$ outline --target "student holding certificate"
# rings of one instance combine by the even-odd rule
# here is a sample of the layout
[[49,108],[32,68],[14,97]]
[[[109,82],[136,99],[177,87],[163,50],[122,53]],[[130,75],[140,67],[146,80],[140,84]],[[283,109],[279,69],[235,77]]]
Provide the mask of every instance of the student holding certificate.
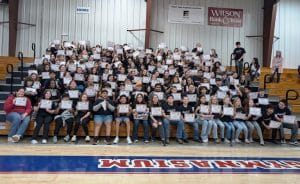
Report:
[[32,141],[31,142],[32,144],[36,144],[38,143],[37,138],[38,138],[38,134],[42,126],[43,126],[42,142],[40,143],[44,144],[48,143],[47,142],[50,124],[52,121],[56,113],[57,115],[58,111],[58,104],[55,102],[51,101],[51,91],[49,90],[45,90],[43,97],[39,103],[39,104],[36,110],[37,111],[36,124],[32,137]]
[[111,136],[110,138],[111,130],[111,126],[113,119],[113,114],[115,109],[114,104],[109,98],[108,95],[108,91],[104,89],[103,89],[99,92],[98,93],[97,98],[93,105],[94,123],[95,123],[94,132],[94,138],[93,143],[94,145],[98,144],[99,140],[98,139],[99,133],[101,129],[103,123],[104,123],[106,128],[106,131],[105,136],[106,134],[105,140],[104,140],[107,145],[110,145],[111,143]]
[[203,143],[207,143],[209,141],[209,137],[212,127],[213,129],[213,137],[215,141],[218,137],[217,136],[217,126],[212,120],[213,116],[210,111],[205,95],[200,95],[199,100],[199,106],[196,108],[195,113],[197,113],[199,115],[196,121],[197,121],[199,125],[202,125],[201,135],[201,139]]
[[119,141],[119,128],[121,123],[125,123],[126,125],[127,138],[126,139],[128,144],[132,144],[132,142],[130,136],[130,118],[129,118],[131,114],[132,110],[129,104],[129,100],[128,99],[125,95],[121,95],[118,101],[118,104],[116,114],[116,136],[113,142],[115,144],[117,144]]
[[71,101],[70,101],[69,96],[65,95],[63,95],[60,104],[59,102],[58,116],[57,114],[54,118],[55,122],[55,127],[53,139],[53,143],[55,143],[55,145],[58,141],[58,137],[60,129],[66,125],[67,125],[67,134],[64,138],[65,143],[66,142],[69,142],[71,134],[73,128],[74,118],[73,106],[70,107],[72,108],[64,107],[63,101],[68,102],[73,102]]
[[67,94],[68,94],[68,95],[70,99],[71,100],[72,100],[75,105],[79,99],[80,94],[81,94],[77,87],[77,84],[75,80],[72,80],[69,85],[67,89],[66,89],[64,93]]
[[8,142],[19,142],[19,141],[24,134],[28,126],[30,119],[30,114],[32,110],[31,102],[29,98],[25,97],[25,92],[24,88],[18,89],[15,96],[12,95],[7,98],[4,104],[4,110],[6,114],[6,121],[8,121],[11,125],[11,127],[8,134]]
[[144,140],[142,140],[146,143],[149,143],[149,133],[148,120],[149,110],[146,103],[143,95],[141,94],[137,94],[135,100],[134,104],[132,105],[133,113],[134,124],[133,125],[133,139],[136,144],[138,141],[138,128],[140,123],[142,123],[144,128]]
[[[166,144],[165,135],[165,133],[163,125],[162,110],[161,105],[159,101],[159,99],[157,95],[153,95],[152,99],[150,99],[149,106],[151,110],[150,115],[150,122],[152,126],[151,127],[151,140],[154,141],[155,141],[156,133],[158,128],[159,134],[159,135],[164,146]],[[161,110],[158,114],[153,114],[153,112],[152,112],[154,108]]]
[[280,100],[280,101],[276,107],[275,110],[275,116],[278,121],[282,122],[283,126],[283,128],[286,128],[291,130],[291,138],[289,143],[292,145],[298,145],[298,140],[297,142],[298,134],[298,122],[297,124],[296,120],[292,120],[292,122],[285,122],[284,120],[284,116],[292,114],[290,110],[287,106],[286,104],[287,104],[286,100]]
[[236,143],[240,143],[241,141],[239,139],[240,134],[243,130],[244,133],[245,141],[246,144],[250,143],[248,139],[248,129],[245,123],[245,121],[244,117],[241,116],[244,115],[245,115],[245,111],[242,105],[241,101],[239,97],[236,97],[234,100],[234,108],[235,112],[234,121],[233,123],[236,129],[235,140]]
[[245,101],[246,107],[245,106],[247,116],[247,120],[246,123],[249,130],[248,138],[250,143],[254,142],[252,136],[254,130],[255,128],[260,139],[260,145],[264,146],[264,141],[261,128],[260,127],[257,121],[261,116],[261,111],[260,114],[256,112],[250,112],[253,111],[251,108],[256,108],[253,100],[251,99],[249,99]]
[[31,77],[27,77],[25,80],[25,96],[29,98],[31,102],[32,106],[35,106],[37,102],[38,93],[38,89],[34,88],[34,82],[32,78]]
[[170,124],[177,126],[176,136],[176,140],[179,144],[183,144],[185,137],[183,137],[184,125],[183,121],[179,118],[178,120],[172,120],[170,114],[171,116],[171,112],[176,112],[176,107],[174,104],[174,98],[172,95],[168,95],[170,96],[167,96],[167,99],[166,103],[162,105],[163,111],[164,109],[163,118],[163,125],[165,129],[166,135],[165,135],[167,139],[166,142],[167,143],[169,142],[170,132]]
[[[217,96],[213,95],[215,96],[211,96],[211,102],[210,106],[213,117],[213,119],[212,119],[215,125],[216,124],[218,128],[219,126],[220,132],[220,137],[223,142],[224,140],[225,126],[223,122],[220,120],[222,111],[221,105],[220,107],[219,102]],[[214,142],[219,143],[219,139],[218,138],[214,140],[216,141]]]
[[226,114],[224,113],[224,109],[227,108],[233,108],[232,105],[231,101],[229,96],[226,96],[223,100],[223,109],[220,120],[224,123],[226,132],[225,138],[224,142],[227,143],[233,143],[235,138],[235,128],[233,122],[233,114],[234,116],[233,112],[232,115]]

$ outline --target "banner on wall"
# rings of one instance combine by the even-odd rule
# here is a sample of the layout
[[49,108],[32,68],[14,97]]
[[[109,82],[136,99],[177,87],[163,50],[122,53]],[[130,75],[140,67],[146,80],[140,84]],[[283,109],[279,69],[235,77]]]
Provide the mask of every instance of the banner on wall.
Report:
[[79,14],[89,14],[90,12],[90,7],[77,7],[76,9],[76,13]]
[[208,10],[208,25],[215,26],[235,27],[242,27],[243,25],[243,9],[237,9],[225,8],[209,7]]
[[197,24],[204,25],[204,7],[196,6],[175,5],[169,5],[168,18],[168,22],[171,23],[191,24]]

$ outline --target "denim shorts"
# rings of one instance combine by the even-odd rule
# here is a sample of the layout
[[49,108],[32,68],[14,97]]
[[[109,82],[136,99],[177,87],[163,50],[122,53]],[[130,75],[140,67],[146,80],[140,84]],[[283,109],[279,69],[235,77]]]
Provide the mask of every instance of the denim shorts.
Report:
[[125,116],[121,116],[116,118],[117,119],[121,122],[119,123],[124,123],[129,120],[129,117]]
[[112,115],[94,115],[94,122],[97,124],[105,122],[112,122],[113,120],[113,119]]

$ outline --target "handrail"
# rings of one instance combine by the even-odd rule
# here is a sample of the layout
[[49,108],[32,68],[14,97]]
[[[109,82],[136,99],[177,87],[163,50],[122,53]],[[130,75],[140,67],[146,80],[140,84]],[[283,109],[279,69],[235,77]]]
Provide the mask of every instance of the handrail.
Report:
[[[267,83],[271,83],[272,82],[271,77],[271,75],[270,74],[266,74],[264,77],[264,89],[266,89],[266,85]],[[267,82],[267,77],[269,79]]]
[[34,56],[34,60],[36,56],[36,44],[34,43],[32,43],[32,49]]
[[245,75],[246,71],[248,71],[250,68],[250,66],[249,62],[245,62],[243,65],[243,71]]
[[[286,102],[287,104],[286,105],[288,106],[288,101],[291,100],[297,100],[299,98],[299,94],[296,90],[290,89],[291,90],[287,90],[286,93]],[[295,96],[289,97],[290,92],[294,92]]]
[[8,74],[11,74],[10,83],[10,92],[12,95],[13,91],[13,77],[14,79],[13,70],[13,65],[11,64],[7,64],[6,66],[6,70]]
[[230,56],[230,71],[232,71],[232,61],[234,60],[233,56],[236,54],[232,53]]
[[18,53],[18,57],[21,63],[21,70],[20,68],[21,72],[21,81],[23,81],[23,71],[24,67],[23,64],[24,66],[23,59],[23,54],[24,53],[20,52]]

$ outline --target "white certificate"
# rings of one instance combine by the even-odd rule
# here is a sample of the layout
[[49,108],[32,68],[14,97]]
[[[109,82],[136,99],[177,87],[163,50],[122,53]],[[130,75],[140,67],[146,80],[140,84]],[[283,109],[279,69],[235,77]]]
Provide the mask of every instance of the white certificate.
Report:
[[201,113],[205,113],[208,114],[209,112],[209,106],[207,105],[202,105],[201,103],[200,107],[200,111]]
[[15,100],[15,106],[20,106],[25,107],[26,106],[27,98],[23,97],[16,97]]
[[283,118],[283,122],[286,123],[291,124],[295,124],[296,122],[296,116],[290,115],[284,115]]
[[128,97],[130,96],[130,92],[125,90],[121,90],[123,91],[120,91],[120,96],[122,95],[126,95],[124,96]]
[[117,78],[119,82],[120,81],[125,81],[127,77],[126,75],[122,74],[118,74]]
[[148,71],[153,72],[155,70],[155,66],[151,65],[148,66]]
[[60,108],[63,109],[72,109],[72,103],[74,103],[70,100],[62,100],[61,103]]
[[160,107],[151,107],[151,115],[154,116],[162,116],[162,108]]
[[42,72],[42,79],[50,79],[50,77],[49,72]]
[[59,71],[60,69],[59,70],[60,65],[58,64],[51,64],[51,70],[54,71]]
[[281,126],[281,122],[279,122],[271,120],[269,126],[270,128],[275,129],[279,128]]
[[37,89],[35,88],[26,87],[25,92],[30,93],[37,93]]
[[258,98],[258,103],[262,105],[268,105],[269,103],[269,99],[267,98]]
[[189,102],[196,102],[197,100],[197,94],[187,94],[187,96],[189,100]]
[[172,65],[173,64],[173,60],[171,59],[167,59],[166,62],[167,65]]
[[39,81],[35,81],[32,87],[36,89],[40,89],[41,83]]
[[140,77],[134,76],[134,78],[133,82],[136,83],[139,81],[142,81],[142,77]]
[[211,97],[209,94],[207,94],[205,95],[206,101],[207,102],[209,102]]
[[211,74],[207,72],[204,72],[203,77],[209,79],[211,78]]
[[177,112],[171,111],[170,114],[170,120],[180,120],[181,118],[181,112]]
[[160,84],[164,85],[164,79],[162,78],[157,78],[157,80],[158,80]]
[[63,50],[57,50],[57,55],[65,55],[65,51]]
[[79,91],[77,90],[69,90],[68,93],[70,98],[74,99],[75,98],[79,98]]
[[125,84],[125,90],[128,91],[132,92],[133,90],[133,85],[131,84]]
[[94,61],[89,61],[85,63],[86,67],[90,69],[94,67]]
[[176,84],[172,84],[173,87],[176,87],[177,91],[181,91],[182,89],[182,88],[181,84],[177,83]]
[[116,89],[116,82],[108,82],[110,85],[112,89]]
[[107,81],[108,79],[108,75],[110,74],[104,74],[106,73],[102,74],[102,80]]
[[221,105],[212,105],[211,108],[212,113],[221,113],[222,108]]
[[73,50],[66,50],[66,55],[68,56],[72,56],[73,54]]
[[86,90],[85,91],[88,97],[95,97],[96,95],[96,90],[93,88],[86,88]]
[[195,114],[191,113],[185,113],[184,116],[184,121],[187,122],[195,122]]
[[218,88],[220,89],[220,90],[225,92],[229,91],[229,90],[228,86],[222,86]]
[[51,109],[52,107],[52,102],[53,101],[49,100],[42,99],[41,101],[40,108],[45,109]]
[[93,56],[94,60],[100,60],[101,58],[100,54],[94,54]]
[[257,99],[258,97],[258,93],[256,92],[250,92],[249,94],[249,98],[252,99]]
[[76,109],[79,110],[89,110],[89,102],[77,102],[77,104]]
[[93,79],[93,82],[99,82],[99,76],[97,75],[91,75]]
[[136,104],[136,111],[139,113],[145,113],[147,109],[147,106],[144,104]]
[[123,54],[123,49],[118,49],[116,50],[117,54]]
[[173,74],[174,76],[177,70],[175,69],[169,69],[169,74],[173,76]]
[[108,63],[106,62],[101,62],[100,67],[102,68],[106,68],[106,67]]
[[209,61],[211,59],[210,55],[203,55],[203,59],[206,61]]
[[148,84],[150,81],[150,77],[143,77],[142,80],[142,82]]
[[223,114],[229,116],[233,116],[234,115],[234,111],[233,107],[227,107],[223,106]]
[[108,96],[112,96],[112,90],[114,89],[110,88],[106,88],[104,89],[108,91]]
[[95,84],[94,84],[93,88],[97,91],[99,91],[99,84],[97,83]]
[[82,70],[85,70],[86,69],[86,65],[84,64],[78,64],[78,68],[82,68]]
[[220,99],[224,99],[226,96],[226,92],[222,91],[217,91],[217,98]]
[[146,54],[152,54],[152,50],[150,49],[146,49]]
[[174,54],[173,57],[173,59],[177,61],[181,60],[181,56],[178,54]]
[[73,72],[75,72],[77,67],[76,66],[75,64],[72,64],[68,65],[68,71]]
[[262,115],[261,108],[257,107],[250,107],[249,112],[249,114],[254,116],[261,117]]
[[157,95],[159,100],[163,100],[164,98],[164,93],[162,92],[154,92],[155,95]]
[[235,119],[240,119],[245,120],[246,118],[246,114],[240,113],[236,113]]
[[216,85],[216,79],[215,78],[211,78],[210,81],[211,86],[212,85]]
[[173,98],[174,96],[174,101],[181,101],[181,93],[172,93]]
[[57,96],[57,90],[55,89],[50,89],[51,95],[55,97]]
[[69,85],[72,80],[72,78],[70,77],[64,77],[63,80],[63,84],[68,85]]
[[37,74],[38,74],[38,71],[36,70],[28,70],[28,76],[29,76],[34,73]]
[[74,78],[75,81],[84,81],[84,74],[81,74],[75,73]]
[[129,111],[129,104],[120,104],[119,107],[119,113],[128,113]]
[[208,83],[201,83],[200,86],[203,86],[207,88],[208,89],[210,89],[210,84]]
[[233,81],[234,85],[238,85],[239,83],[239,79],[234,79]]
[[160,74],[164,74],[165,70],[162,68],[157,68],[157,70]]

